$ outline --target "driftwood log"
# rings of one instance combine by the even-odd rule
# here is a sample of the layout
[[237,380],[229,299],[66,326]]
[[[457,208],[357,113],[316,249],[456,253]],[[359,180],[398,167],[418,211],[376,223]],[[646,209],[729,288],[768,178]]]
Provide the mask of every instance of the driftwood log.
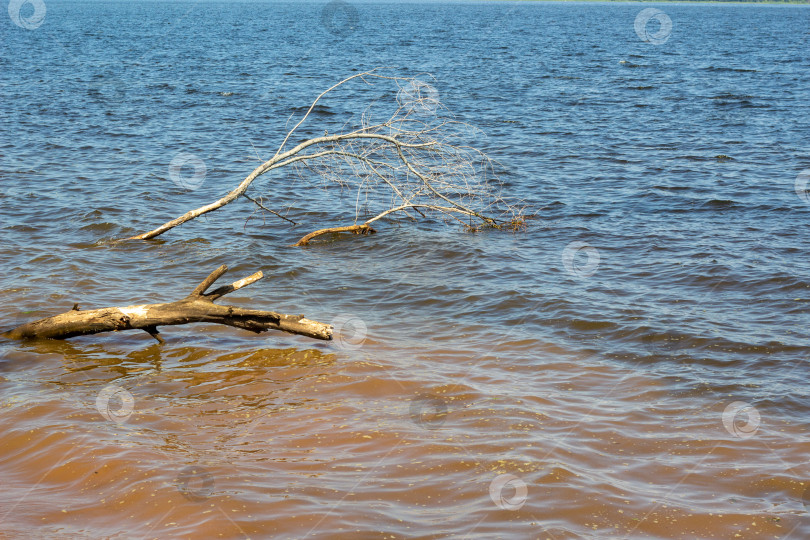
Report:
[[8,339],[61,339],[104,332],[137,329],[144,330],[161,343],[165,342],[159,334],[157,327],[201,322],[222,324],[258,333],[273,329],[323,340],[332,340],[332,326],[307,319],[302,315],[287,315],[274,312],[214,304],[214,301],[227,294],[251,284],[264,277],[261,271],[232,284],[220,287],[208,293],[204,292],[227,271],[227,266],[223,265],[216,269],[185,298],[176,302],[115,307],[82,311],[76,304],[71,311],[25,324],[2,334]]

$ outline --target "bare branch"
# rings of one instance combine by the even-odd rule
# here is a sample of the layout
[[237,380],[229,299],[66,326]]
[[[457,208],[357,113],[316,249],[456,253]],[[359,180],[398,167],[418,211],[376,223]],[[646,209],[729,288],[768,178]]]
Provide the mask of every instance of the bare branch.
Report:
[[[395,212],[413,210],[423,217],[430,211],[455,219],[464,214],[479,225],[497,227],[504,222],[511,223],[519,214],[516,208],[502,197],[492,161],[482,152],[470,146],[467,140],[475,129],[451,116],[437,100],[437,94],[431,86],[415,78],[383,75],[380,68],[347,77],[318,95],[303,116],[286,134],[275,155],[255,168],[238,186],[217,201],[191,211],[133,239],[153,238],[174,227],[228,204],[242,195],[263,209],[294,223],[244,193],[257,178],[275,169],[290,167],[306,182],[312,183],[313,174],[327,183],[351,189],[355,200],[355,222],[364,214],[374,216],[364,225]],[[285,149],[291,137],[312,115],[316,105],[328,95],[355,79],[369,85],[371,79],[394,81],[398,94],[388,101],[377,99],[373,106],[384,109],[381,117],[372,106],[363,111],[355,125],[344,124],[340,133],[306,139],[290,149]],[[337,231],[335,227],[321,230],[332,232],[357,232],[364,229]]]

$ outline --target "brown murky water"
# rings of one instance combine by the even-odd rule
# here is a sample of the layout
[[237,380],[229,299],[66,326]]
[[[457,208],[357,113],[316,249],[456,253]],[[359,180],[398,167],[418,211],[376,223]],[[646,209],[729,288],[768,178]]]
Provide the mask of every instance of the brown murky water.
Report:
[[[2,381],[2,415],[3,531],[11,537],[25,537],[32,529],[45,536],[98,537],[287,537],[291,538],[532,537],[547,538],[616,537],[783,538],[805,534],[807,522],[788,501],[801,498],[808,486],[796,477],[809,452],[804,433],[795,423],[764,420],[750,439],[738,421],[739,434],[723,426],[724,411],[733,397],[684,392],[679,384],[533,340],[504,341],[484,355],[469,349],[469,339],[436,347],[393,349],[371,336],[355,351],[332,345],[314,348],[303,342],[289,348],[236,347],[228,352],[189,343],[162,347],[134,337],[27,345],[9,355]],[[203,327],[197,331],[225,342],[236,340],[232,331]],[[110,384],[118,394],[103,401]]]
[[[0,34],[0,123],[0,330],[60,311],[180,299],[220,263],[232,267],[223,282],[262,270],[266,278],[225,298],[226,303],[300,314],[337,326],[332,343],[204,325],[166,328],[162,347],[144,333],[120,333],[41,343],[0,342],[0,535],[4,538],[629,538],[810,539],[808,274],[806,231],[810,208],[803,185],[810,101],[805,41],[810,9],[757,7],[659,5],[674,24],[666,43],[643,42],[634,29],[638,5],[569,4],[353,5],[361,32],[322,23],[323,6],[244,4],[135,4],[48,2],[45,23],[30,30],[7,21]],[[475,141],[497,157],[505,190],[538,212],[524,233],[467,233],[439,222],[388,221],[375,236],[327,240],[302,250],[288,245],[313,228],[351,221],[357,194],[317,188],[284,172],[256,184],[256,191],[302,226],[262,219],[240,201],[151,242],[113,243],[218,197],[278,145],[290,113],[362,62],[432,72],[434,89],[453,110],[488,134]],[[318,109],[312,133],[338,129],[369,97],[351,93]],[[193,186],[171,182],[168,166],[181,151],[200,157],[208,172]],[[373,100],[396,99],[375,87]]]

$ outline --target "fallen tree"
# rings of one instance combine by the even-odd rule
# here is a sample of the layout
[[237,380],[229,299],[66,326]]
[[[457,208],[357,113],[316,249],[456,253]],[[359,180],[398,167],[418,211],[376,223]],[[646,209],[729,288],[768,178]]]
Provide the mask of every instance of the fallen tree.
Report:
[[[305,182],[312,182],[313,175],[356,192],[353,224],[321,228],[301,238],[295,245],[305,245],[315,237],[329,233],[351,232],[361,234],[374,232],[370,224],[397,212],[415,220],[414,213],[426,218],[429,214],[448,219],[454,219],[473,231],[483,227],[519,229],[523,223],[520,210],[500,196],[500,185],[494,174],[493,161],[482,152],[467,145],[469,137],[475,130],[467,124],[454,119],[441,104],[432,86],[416,78],[388,76],[379,68],[346,78],[320,94],[302,117],[287,133],[274,156],[257,167],[237,186],[218,200],[190,211],[152,230],[129,238],[143,240],[154,238],[182,224],[220,208],[242,197],[247,198],[262,209],[294,223],[276,210],[272,210],[246,193],[260,176],[280,168],[292,167]],[[374,105],[388,108],[379,122],[370,105],[353,125],[344,124],[340,132],[307,139],[287,149],[292,136],[311,117],[321,101],[351,81],[361,81],[369,86],[378,81],[396,84],[396,99],[377,99]]]
[[83,311],[76,305],[68,312],[28,323],[4,333],[4,337],[11,339],[62,339],[105,332],[141,329],[148,333],[161,343],[165,342],[157,331],[157,326],[179,325],[193,323],[218,323],[259,333],[269,330],[277,330],[323,340],[332,340],[332,326],[307,319],[302,315],[287,315],[274,312],[214,304],[215,300],[262,279],[263,273],[259,272],[226,286],[220,287],[208,293],[204,292],[219,278],[227,272],[227,266],[223,265],[216,269],[185,298],[176,302],[115,307]]

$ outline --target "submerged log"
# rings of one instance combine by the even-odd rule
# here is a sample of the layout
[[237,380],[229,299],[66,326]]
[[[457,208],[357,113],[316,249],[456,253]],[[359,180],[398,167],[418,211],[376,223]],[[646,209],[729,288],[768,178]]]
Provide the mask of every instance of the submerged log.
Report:
[[308,234],[300,239],[297,243],[293,244],[293,247],[305,246],[309,244],[309,241],[318,236],[331,233],[351,232],[355,234],[373,234],[377,232],[367,224],[363,224],[359,225],[354,225],[321,229]]
[[214,304],[214,301],[227,294],[251,284],[264,277],[261,271],[232,284],[220,287],[209,293],[204,293],[217,279],[227,272],[227,266],[223,265],[214,271],[185,298],[176,302],[115,307],[81,311],[76,304],[71,311],[24,324],[1,335],[10,339],[61,339],[105,332],[137,329],[144,330],[161,343],[165,342],[159,334],[157,327],[201,322],[222,324],[258,333],[273,329],[323,340],[332,340],[332,326],[307,319],[302,315],[287,315],[274,312]]

